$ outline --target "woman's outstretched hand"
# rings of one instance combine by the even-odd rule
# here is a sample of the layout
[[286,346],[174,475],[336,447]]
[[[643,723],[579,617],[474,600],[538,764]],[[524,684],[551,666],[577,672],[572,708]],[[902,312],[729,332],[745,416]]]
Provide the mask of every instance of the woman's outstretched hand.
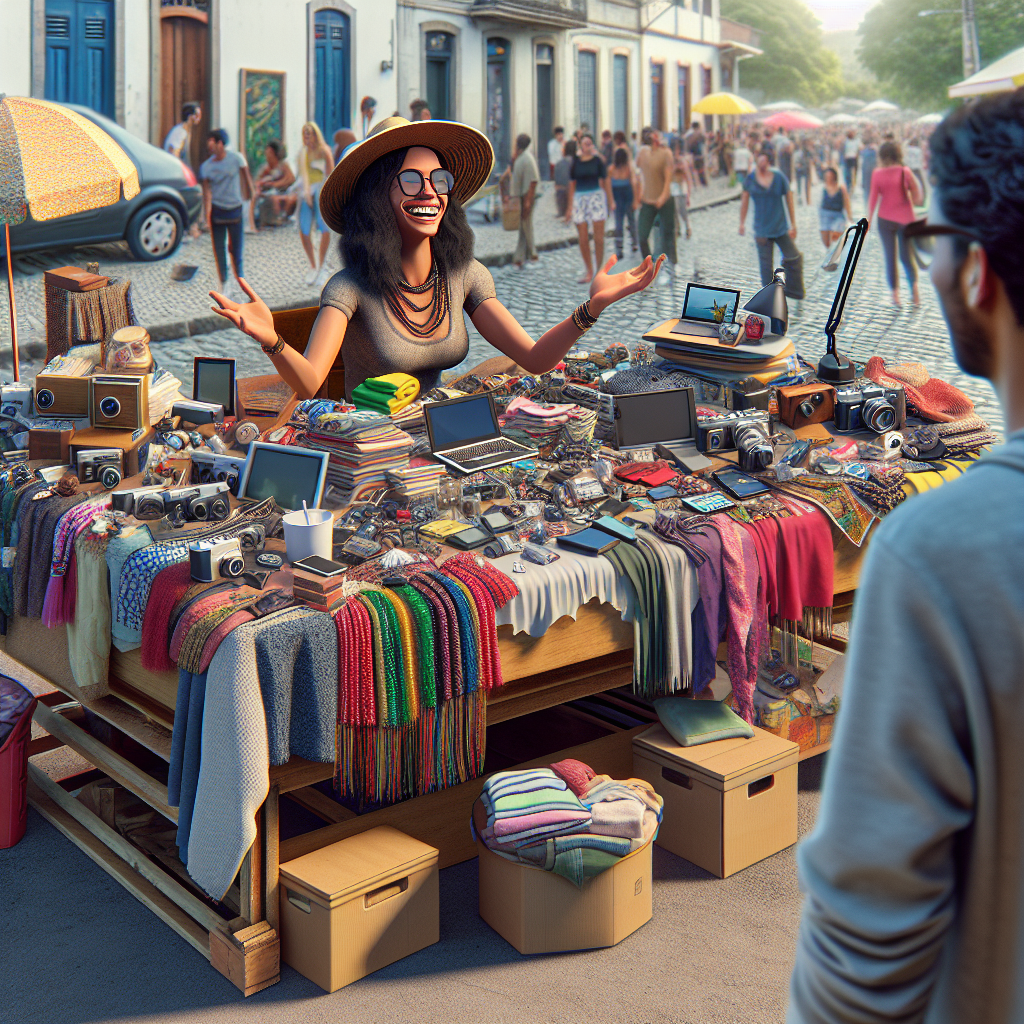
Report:
[[[614,275],[609,272],[619,260],[614,254],[595,275],[590,285],[591,309],[597,314],[613,303],[631,294],[641,291],[650,285],[657,275],[666,256],[662,254],[655,263],[649,255],[636,267],[628,271]],[[595,309],[595,303],[599,308]]]
[[245,279],[239,278],[240,285],[248,296],[250,301],[243,303],[232,301],[222,294],[214,291],[209,292],[210,297],[218,304],[211,307],[214,312],[231,321],[234,325],[264,346],[273,346],[276,342],[277,336],[271,311],[247,283]]

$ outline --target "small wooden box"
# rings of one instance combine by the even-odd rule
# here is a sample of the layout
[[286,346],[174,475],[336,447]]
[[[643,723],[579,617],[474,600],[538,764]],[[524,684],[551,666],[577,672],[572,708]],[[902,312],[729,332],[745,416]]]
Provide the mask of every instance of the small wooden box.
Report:
[[35,379],[35,407],[37,415],[46,417],[80,419],[89,418],[90,410],[91,379],[89,375],[82,376],[40,372]]
[[623,858],[619,862],[588,881],[580,888],[556,873],[506,860],[479,842],[479,911],[481,918],[522,954],[538,954],[614,946],[652,918],[652,842]]
[[753,739],[732,738],[681,748],[660,724],[633,737],[633,776],[647,780],[664,799],[664,814],[656,843],[721,878],[729,876],[797,842],[797,801],[798,745],[755,727]]
[[[90,420],[93,426],[106,429],[131,430],[150,426],[148,375],[106,374],[95,374],[91,377],[90,408]],[[104,404],[109,400],[115,406],[108,413]]]
[[134,476],[144,469],[143,449],[156,435],[153,427],[117,431],[106,428],[91,427],[75,430],[69,446],[68,461],[69,465],[76,465],[78,451],[102,448],[120,448],[124,453],[124,477]]
[[30,460],[53,460],[61,462],[66,465],[70,464],[69,450],[71,441],[75,431],[71,429],[54,429],[34,427],[29,430],[28,452]]
[[280,866],[280,925],[283,961],[330,993],[360,979],[439,940],[439,883],[437,850],[389,826],[380,826],[296,859]]
[[280,942],[277,934],[264,920],[230,934],[226,924],[209,932],[211,965],[231,981],[246,996],[254,994],[280,981]]

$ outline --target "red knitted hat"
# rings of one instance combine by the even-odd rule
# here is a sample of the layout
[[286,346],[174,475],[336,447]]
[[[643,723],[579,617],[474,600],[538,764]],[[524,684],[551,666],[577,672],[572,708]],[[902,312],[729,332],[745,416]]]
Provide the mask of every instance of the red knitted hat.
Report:
[[923,418],[937,422],[949,422],[969,415],[974,409],[972,401],[959,389],[939,378],[931,378],[922,363],[902,363],[887,367],[882,357],[872,356],[867,363],[866,376],[875,383],[887,387],[903,386],[906,394],[908,405],[912,405]]
[[580,761],[573,759],[566,759],[559,762],[550,764],[550,768],[565,781],[570,790],[578,797],[582,796],[590,780],[594,778],[596,773],[591,767]]

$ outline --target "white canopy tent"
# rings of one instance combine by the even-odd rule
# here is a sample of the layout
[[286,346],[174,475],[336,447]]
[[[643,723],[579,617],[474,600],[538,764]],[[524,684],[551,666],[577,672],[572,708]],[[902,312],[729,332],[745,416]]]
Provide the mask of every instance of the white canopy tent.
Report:
[[1024,46],[1007,54],[975,74],[948,88],[948,95],[953,98],[973,97],[997,92],[1012,91],[1024,85]]

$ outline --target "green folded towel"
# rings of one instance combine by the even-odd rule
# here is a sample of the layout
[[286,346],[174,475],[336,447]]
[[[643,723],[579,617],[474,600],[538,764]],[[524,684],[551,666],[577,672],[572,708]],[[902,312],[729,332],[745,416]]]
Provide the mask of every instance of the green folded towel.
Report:
[[680,746],[687,747],[731,737],[753,738],[753,728],[722,702],[711,700],[700,700],[679,696],[658,698],[653,704],[661,723]]

